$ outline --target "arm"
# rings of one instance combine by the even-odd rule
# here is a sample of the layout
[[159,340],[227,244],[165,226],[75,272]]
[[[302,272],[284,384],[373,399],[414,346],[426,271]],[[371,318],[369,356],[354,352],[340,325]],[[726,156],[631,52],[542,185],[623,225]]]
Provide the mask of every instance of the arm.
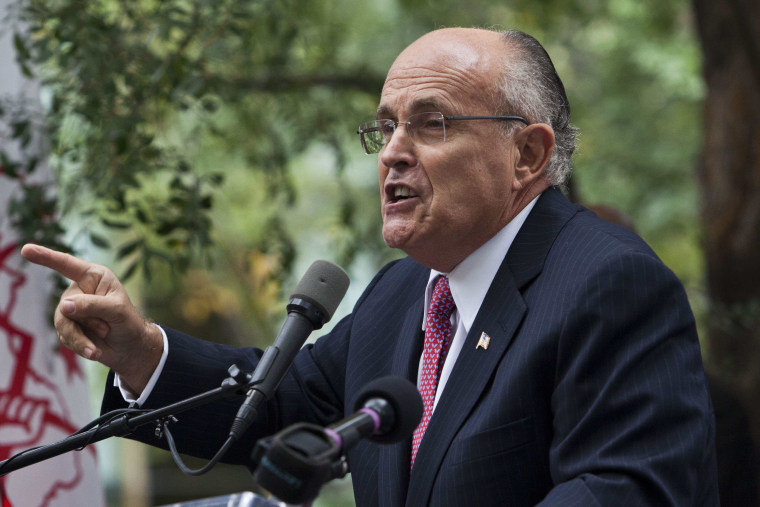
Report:
[[[313,344],[306,345],[298,354],[293,365],[278,388],[275,396],[261,409],[255,422],[224,458],[225,463],[249,464],[250,452],[258,438],[272,434],[286,426],[301,421],[322,425],[330,424],[344,416],[344,401],[346,366],[353,315],[338,322],[329,333],[321,337]],[[166,362],[155,386],[142,408],[154,408],[164,406],[218,386],[227,375],[227,368],[234,363],[243,371],[254,371],[262,352],[252,347],[234,347],[197,339],[172,329],[165,329],[169,344]],[[211,457],[224,441],[242,398],[233,396],[186,412],[178,416],[179,422],[170,427],[180,452],[200,457]],[[105,412],[127,406],[117,387],[113,387],[113,377],[109,377],[101,410]],[[151,427],[147,426],[139,429],[131,437],[143,442],[165,448],[165,441],[156,438]],[[361,303],[390,264],[375,279],[357,304]]]
[[[223,462],[247,465],[250,461],[250,453],[259,438],[270,435],[291,424],[304,421],[325,426],[343,416],[342,391],[335,391],[334,386],[342,383],[342,374],[345,369],[342,343],[346,338],[347,318],[338,323],[330,334],[320,338],[317,344],[305,346],[297,356],[294,364],[280,385],[275,396],[260,407],[256,420],[224,457]],[[154,388],[141,408],[150,409],[162,407],[218,387],[228,375],[229,365],[236,364],[242,371],[253,372],[262,352],[252,347],[237,347],[201,340],[172,329],[166,328],[169,350],[166,362]],[[194,456],[209,459],[221,446],[227,437],[235,415],[244,397],[232,394],[225,398],[176,414],[178,421],[169,427],[180,452]],[[107,378],[101,413],[128,406],[118,389],[113,384],[113,372]],[[168,449],[167,441],[154,435],[154,426],[149,424],[136,429],[129,437],[147,444]]]

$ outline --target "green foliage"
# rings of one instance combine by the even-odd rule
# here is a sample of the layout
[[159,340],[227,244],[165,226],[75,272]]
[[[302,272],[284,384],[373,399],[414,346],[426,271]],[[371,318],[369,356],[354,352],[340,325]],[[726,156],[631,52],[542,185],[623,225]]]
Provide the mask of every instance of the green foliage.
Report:
[[639,232],[688,285],[700,284],[703,269],[699,242],[695,168],[700,143],[702,84],[699,72],[699,53],[691,31],[690,5],[684,2],[634,2],[627,0],[615,0],[604,4],[606,8],[590,19],[571,37],[576,50],[565,54],[569,65],[565,73],[577,122],[581,129],[580,149],[576,161],[576,179],[582,199],[588,202],[612,204],[626,212],[633,220]]
[[[152,261],[162,259],[172,268],[186,269],[194,255],[212,245],[209,211],[226,168],[198,163],[209,142],[233,156],[241,158],[270,197],[291,206],[295,200],[287,162],[313,142],[322,142],[334,148],[339,168],[344,157],[335,133],[350,127],[359,110],[371,109],[368,93],[378,90],[383,77],[360,58],[346,58],[343,26],[336,23],[335,6],[302,1],[279,2],[151,2],[126,2],[63,0],[52,2],[20,1],[15,16],[28,28],[14,37],[20,64],[27,75],[37,71],[46,91],[46,133],[51,141],[51,162],[58,179],[62,214],[84,218],[84,228],[105,227],[118,241],[116,256],[127,261],[126,278],[140,268],[146,276]],[[270,238],[261,248],[290,242],[273,214],[260,235]],[[292,245],[281,248],[283,270],[287,271],[293,259]],[[92,245],[112,248],[104,235],[89,233]],[[14,137],[23,141],[27,131],[24,121],[14,126]],[[308,17],[312,23],[301,23],[296,11]],[[7,173],[14,170],[13,164],[5,164]]]

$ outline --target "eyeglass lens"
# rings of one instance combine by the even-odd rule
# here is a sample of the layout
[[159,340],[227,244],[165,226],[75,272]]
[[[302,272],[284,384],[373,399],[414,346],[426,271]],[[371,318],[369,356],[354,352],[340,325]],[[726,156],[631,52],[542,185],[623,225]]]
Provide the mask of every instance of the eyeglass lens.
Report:
[[445,123],[443,114],[439,112],[427,112],[411,115],[405,122],[382,119],[364,123],[360,125],[359,130],[363,147],[368,154],[378,153],[390,140],[393,134],[400,124],[407,128],[407,133],[413,141],[428,145],[438,144],[445,142]]

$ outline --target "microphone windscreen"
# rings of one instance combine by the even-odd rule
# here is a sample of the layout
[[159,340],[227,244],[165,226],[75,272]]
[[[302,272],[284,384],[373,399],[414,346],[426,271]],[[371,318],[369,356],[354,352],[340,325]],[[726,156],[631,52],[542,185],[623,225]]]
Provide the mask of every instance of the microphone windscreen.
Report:
[[402,441],[410,436],[418,426],[423,414],[423,402],[416,386],[410,381],[404,378],[387,376],[376,379],[366,385],[360,392],[354,404],[354,411],[360,410],[369,399],[380,398],[384,400],[392,407],[394,420],[389,431],[383,434],[376,434],[367,438],[379,443],[388,443]]
[[349,277],[343,269],[334,263],[322,260],[316,260],[309,268],[299,282],[290,298],[303,299],[316,306],[327,316],[327,320],[331,319],[334,313],[344,296],[350,283]]

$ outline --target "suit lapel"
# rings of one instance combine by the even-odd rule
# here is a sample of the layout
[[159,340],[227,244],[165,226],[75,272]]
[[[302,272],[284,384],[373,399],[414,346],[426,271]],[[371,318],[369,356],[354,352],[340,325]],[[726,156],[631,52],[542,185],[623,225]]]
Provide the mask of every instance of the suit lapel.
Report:
[[[403,442],[380,446],[379,479],[379,505],[389,507],[402,505],[408,488],[411,445],[411,438]],[[421,328],[424,305],[423,297],[408,310],[393,356],[391,375],[408,379],[416,384],[417,373],[423,341]]]
[[[412,472],[406,504],[415,507],[429,504],[434,483],[444,457],[461,426],[470,414],[514,338],[525,315],[527,308],[520,291],[541,272],[546,257],[558,233],[571,217],[582,208],[569,203],[557,189],[550,188],[542,195],[518,234],[491,285],[465,342],[439,401],[417,454],[416,467]],[[476,348],[481,335],[484,331],[491,337],[488,349]],[[409,456],[403,461],[408,466]]]
[[[480,397],[495,368],[499,364],[524,316],[526,307],[510,272],[502,266],[492,284],[461,350],[418,451],[416,465],[412,473],[406,504],[410,506],[427,505],[433,485],[444,456],[459,429]],[[491,336],[488,349],[476,348],[482,332]],[[505,308],[510,308],[509,312],[500,311]]]

